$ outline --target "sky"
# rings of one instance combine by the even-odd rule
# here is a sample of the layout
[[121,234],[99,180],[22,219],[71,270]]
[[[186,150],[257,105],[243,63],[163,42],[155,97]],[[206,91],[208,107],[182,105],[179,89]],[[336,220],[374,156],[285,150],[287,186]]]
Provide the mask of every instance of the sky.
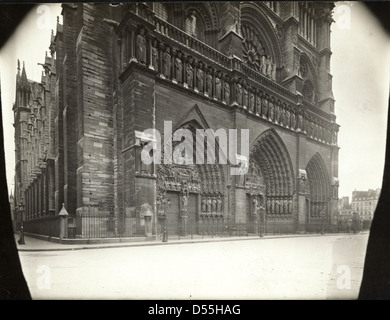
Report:
[[[333,77],[333,90],[335,101],[336,122],[341,125],[338,139],[339,149],[339,197],[352,195],[353,190],[364,190],[380,188],[382,183],[386,142],[387,115],[390,67],[390,39],[378,22],[365,8],[363,4],[358,2],[337,2],[333,17],[335,21],[332,25],[331,42],[331,73]],[[4,141],[8,188],[9,194],[14,187],[14,165],[15,167],[13,116],[12,107],[15,96],[15,83],[17,60],[25,61],[27,78],[40,82],[42,67],[36,63],[42,62],[49,45],[51,29],[56,32],[56,18],[61,12],[60,4],[45,4],[36,7],[15,31],[12,37],[0,51],[0,73],[2,90]]]

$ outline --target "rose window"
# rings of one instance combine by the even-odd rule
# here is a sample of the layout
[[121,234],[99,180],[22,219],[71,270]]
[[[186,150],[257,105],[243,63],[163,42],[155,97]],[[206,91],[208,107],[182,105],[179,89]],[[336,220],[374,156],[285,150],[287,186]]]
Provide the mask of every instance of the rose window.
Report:
[[242,34],[244,39],[243,42],[243,58],[245,63],[250,67],[258,71],[262,70],[261,69],[261,56],[265,55],[265,51],[262,45],[260,40],[253,29],[245,25],[242,25]]

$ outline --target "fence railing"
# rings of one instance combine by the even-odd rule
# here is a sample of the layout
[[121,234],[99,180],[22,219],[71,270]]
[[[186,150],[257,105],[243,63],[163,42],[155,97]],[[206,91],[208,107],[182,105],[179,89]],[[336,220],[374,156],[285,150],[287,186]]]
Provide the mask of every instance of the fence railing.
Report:
[[[342,223],[335,225],[327,223],[319,223],[301,224],[294,221],[271,219],[266,219],[263,224],[258,221],[246,222],[237,222],[227,221],[221,217],[217,218],[204,218],[194,221],[179,220],[175,221],[168,221],[162,218],[152,219],[151,224],[152,235],[161,240],[165,237],[172,239],[177,239],[188,238],[192,239],[222,237],[237,237],[260,236],[295,234],[353,233],[363,230],[369,230],[370,225],[361,223],[358,227],[354,224]],[[145,220],[138,218],[109,215],[89,214],[87,215],[67,216],[66,231],[64,233],[66,238],[77,239],[106,238],[119,238],[138,237],[142,238],[146,236]],[[48,217],[24,222],[24,230],[27,232],[44,235],[52,237],[60,237],[61,231],[61,217],[58,216],[54,217]]]
[[[61,227],[61,216],[55,216],[53,217],[44,217],[33,220],[25,221],[23,222],[23,226],[24,232],[43,235],[51,237],[60,237]],[[20,230],[20,224],[19,222],[18,230]]]
[[74,225],[68,228],[73,231],[67,233],[69,238],[105,238],[138,237],[145,236],[145,228],[142,220],[138,218],[126,217],[119,217],[112,215],[84,215],[80,216],[76,216]]

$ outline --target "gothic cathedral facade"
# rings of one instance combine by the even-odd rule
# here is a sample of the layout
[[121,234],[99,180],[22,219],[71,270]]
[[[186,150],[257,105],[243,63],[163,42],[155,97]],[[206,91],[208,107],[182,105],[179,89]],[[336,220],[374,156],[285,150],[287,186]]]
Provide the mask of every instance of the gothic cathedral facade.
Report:
[[[212,217],[221,221],[258,222],[261,214],[293,232],[303,230],[316,223],[334,224],[338,197],[338,134],[332,89],[330,34],[333,4],[329,2],[178,2],[171,3],[131,2],[117,5],[84,3],[62,5],[62,25],[58,20],[56,33],[52,33],[40,83],[28,80],[24,66],[18,65],[14,116],[16,155],[15,194],[16,203],[25,203],[25,224],[34,227],[58,215],[63,203],[70,216],[81,216],[92,212],[98,215],[113,215],[120,229],[125,229],[124,217],[133,217],[139,223],[147,211],[157,220],[201,222]],[[231,175],[232,163],[220,164],[162,164],[145,165],[141,160],[145,129],[155,129],[164,134],[164,121],[171,121],[173,130],[188,129],[195,135],[196,129],[249,129],[249,145],[248,172],[244,175]]]

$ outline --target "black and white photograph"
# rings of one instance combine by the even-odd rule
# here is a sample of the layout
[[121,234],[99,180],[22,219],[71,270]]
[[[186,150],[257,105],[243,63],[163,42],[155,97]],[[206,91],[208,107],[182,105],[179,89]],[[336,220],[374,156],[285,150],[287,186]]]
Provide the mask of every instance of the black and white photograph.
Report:
[[[173,316],[240,315],[240,300],[333,300],[390,299],[390,220],[386,215],[386,152],[390,73],[390,33],[382,19],[390,8],[388,1],[375,4],[357,1],[329,1],[133,2],[99,2],[0,4],[2,35],[0,51],[0,77],[3,159],[1,249],[2,281],[0,299],[53,300],[134,300],[161,301],[165,304],[151,303],[142,310],[144,316],[165,315]],[[189,308],[166,304],[176,299],[194,303]],[[200,305],[199,300],[226,302]]]

